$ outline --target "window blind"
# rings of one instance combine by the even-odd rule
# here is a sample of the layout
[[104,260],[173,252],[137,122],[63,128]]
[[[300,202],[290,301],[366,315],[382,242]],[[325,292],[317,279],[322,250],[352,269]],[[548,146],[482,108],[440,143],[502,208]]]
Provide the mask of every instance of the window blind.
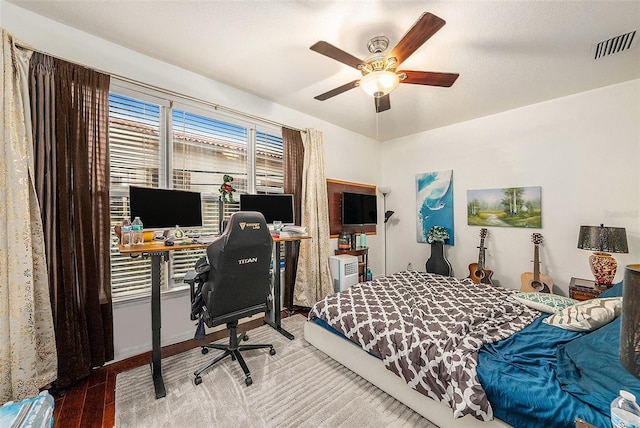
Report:
[[111,278],[112,296],[117,297],[134,295],[148,289],[151,281],[150,261],[139,257],[135,258],[119,254],[118,241],[114,231],[114,226],[121,223],[124,218],[129,216],[128,189],[129,185],[137,185],[149,187],[157,187],[160,168],[160,143],[161,109],[159,105],[137,100],[110,92],[109,103],[110,193],[111,231],[112,235],[110,251],[111,259]]
[[[220,232],[220,222],[239,209],[239,194],[247,192],[249,177],[255,180],[257,193],[282,193],[284,184],[283,150],[281,132],[278,128],[267,128],[249,132],[257,126],[228,120],[204,109],[175,103],[181,108],[171,107],[168,99],[165,106],[144,100],[112,92],[110,98],[111,200],[111,218],[113,227],[128,216],[128,188],[131,184],[152,187],[165,187],[200,192],[202,201],[203,227],[185,231],[189,234],[216,234]],[[114,233],[111,250],[113,297],[123,297],[150,291],[150,268],[148,260],[119,255],[117,240]],[[198,258],[205,254],[203,249],[171,252],[167,269],[163,263],[162,278],[163,289],[181,283],[185,273],[192,270]],[[235,203],[221,203],[219,190],[225,174],[234,177],[233,183]],[[250,164],[249,159],[255,159],[255,168]]]

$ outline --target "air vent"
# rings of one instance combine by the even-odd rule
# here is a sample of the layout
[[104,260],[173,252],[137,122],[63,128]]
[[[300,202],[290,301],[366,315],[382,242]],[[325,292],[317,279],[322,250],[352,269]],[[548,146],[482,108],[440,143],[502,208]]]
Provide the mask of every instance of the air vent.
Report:
[[602,41],[593,45],[593,58],[598,59],[617,53],[630,49],[631,47],[635,45],[636,37],[636,30]]

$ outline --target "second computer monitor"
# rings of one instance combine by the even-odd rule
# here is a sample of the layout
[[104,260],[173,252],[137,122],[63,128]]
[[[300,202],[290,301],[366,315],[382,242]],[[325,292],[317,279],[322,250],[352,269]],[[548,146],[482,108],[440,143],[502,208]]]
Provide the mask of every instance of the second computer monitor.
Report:
[[240,194],[240,211],[257,211],[263,214],[267,223],[272,225],[274,221],[279,221],[286,225],[292,225],[295,223],[293,195],[289,194]]

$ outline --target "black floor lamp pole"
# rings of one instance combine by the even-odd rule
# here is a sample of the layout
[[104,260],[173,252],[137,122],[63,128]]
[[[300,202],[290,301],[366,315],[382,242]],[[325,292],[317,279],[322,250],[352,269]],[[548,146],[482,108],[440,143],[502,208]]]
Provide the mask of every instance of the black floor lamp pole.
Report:
[[385,187],[383,188],[379,188],[379,192],[383,195],[384,221],[384,268],[384,274],[386,277],[387,263],[387,236],[386,238],[387,223],[389,219],[393,214],[395,212],[386,210],[386,199],[387,195],[391,192],[391,188]]
[[383,223],[384,229],[384,274],[386,277],[387,263],[387,232],[386,234],[387,226],[387,222],[388,218],[386,216],[386,195],[387,194],[383,193],[383,205],[385,216],[384,225]]

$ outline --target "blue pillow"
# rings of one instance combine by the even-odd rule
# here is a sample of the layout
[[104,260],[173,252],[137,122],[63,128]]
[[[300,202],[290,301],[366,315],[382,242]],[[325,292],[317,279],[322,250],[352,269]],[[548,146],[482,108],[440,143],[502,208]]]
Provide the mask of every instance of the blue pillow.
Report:
[[621,281],[602,293],[598,296],[599,298],[620,297],[622,296],[623,288],[623,281]]

